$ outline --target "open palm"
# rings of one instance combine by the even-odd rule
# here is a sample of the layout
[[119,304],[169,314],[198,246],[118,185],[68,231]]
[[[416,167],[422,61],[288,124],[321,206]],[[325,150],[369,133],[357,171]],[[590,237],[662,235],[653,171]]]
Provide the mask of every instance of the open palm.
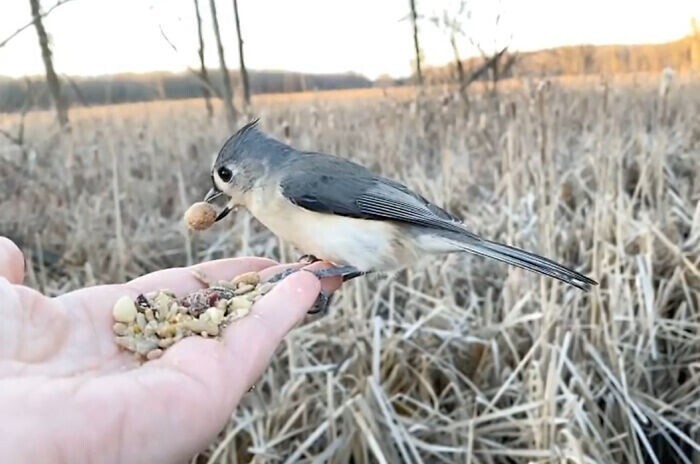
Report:
[[[309,272],[294,273],[282,281],[254,305],[249,315],[232,323],[224,332],[222,340],[189,337],[172,346],[160,359],[140,365],[131,354],[119,350],[113,340],[111,308],[118,298],[169,287],[179,296],[202,287],[189,268],[175,268],[152,273],[122,285],[108,285],[85,288],[52,299],[21,285],[24,271],[22,254],[12,242],[0,236],[0,419],[0,462],[130,462],[177,462],[185,460],[209,444],[225,424],[241,397],[262,373],[281,340],[312,306],[321,288],[319,280]],[[263,277],[277,273],[286,267],[269,260],[257,258],[215,260],[195,267],[215,279],[229,279],[243,272],[260,271]],[[324,290],[333,292],[340,284],[340,279],[323,279]]]

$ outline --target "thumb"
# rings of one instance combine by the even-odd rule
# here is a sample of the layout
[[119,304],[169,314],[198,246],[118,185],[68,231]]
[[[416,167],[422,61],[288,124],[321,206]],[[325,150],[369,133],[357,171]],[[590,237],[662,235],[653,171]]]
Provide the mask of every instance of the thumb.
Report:
[[16,244],[6,237],[0,237],[0,277],[5,277],[11,284],[22,284],[24,277],[25,264],[23,254]]

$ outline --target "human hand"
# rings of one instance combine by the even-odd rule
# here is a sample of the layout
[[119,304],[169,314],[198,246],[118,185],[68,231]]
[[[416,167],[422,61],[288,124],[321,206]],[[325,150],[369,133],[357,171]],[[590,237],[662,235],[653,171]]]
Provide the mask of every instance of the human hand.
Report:
[[[24,263],[20,250],[8,239],[0,236],[0,430],[0,462],[65,463],[98,462],[103,463],[176,462],[185,461],[209,444],[225,425],[242,396],[263,372],[279,343],[312,306],[321,288],[321,282],[310,272],[294,273],[279,283],[252,307],[251,313],[227,326],[221,340],[189,337],[172,346],[159,359],[140,365],[131,353],[119,350],[113,339],[111,308],[118,298],[169,287],[179,296],[202,287],[189,268],[177,268],[154,272],[122,285],[107,285],[85,288],[51,299],[23,285]],[[215,279],[229,279],[243,272],[260,271],[264,279],[288,267],[260,257],[218,260],[197,265],[196,269]],[[323,289],[329,293],[340,287],[341,278],[323,280]],[[318,263],[304,268],[318,269]]]

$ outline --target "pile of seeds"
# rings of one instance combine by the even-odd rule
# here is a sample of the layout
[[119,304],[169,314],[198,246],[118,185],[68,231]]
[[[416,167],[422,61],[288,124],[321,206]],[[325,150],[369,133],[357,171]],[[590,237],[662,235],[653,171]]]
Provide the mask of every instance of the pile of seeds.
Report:
[[259,275],[254,271],[240,275],[230,281],[214,281],[195,271],[195,276],[208,286],[178,299],[172,292],[165,290],[138,296],[135,300],[125,296],[117,301],[113,309],[115,341],[119,346],[149,360],[157,359],[168,348],[185,337],[196,335],[204,337],[219,337],[227,324],[248,314],[253,304],[271,289],[274,284],[260,281]]

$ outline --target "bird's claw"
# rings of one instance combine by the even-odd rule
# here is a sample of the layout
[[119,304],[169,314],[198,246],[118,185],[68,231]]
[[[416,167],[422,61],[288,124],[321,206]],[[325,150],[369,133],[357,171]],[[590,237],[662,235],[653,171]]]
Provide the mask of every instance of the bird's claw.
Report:
[[307,315],[308,314],[314,315],[319,313],[324,314],[327,312],[332,300],[332,295],[321,291],[318,296],[311,310],[307,311]]
[[[331,302],[332,295],[327,294],[321,290],[311,310],[306,313],[311,314],[326,313]],[[271,277],[267,282],[275,284],[292,274],[301,270],[299,269],[289,268]],[[308,271],[316,275],[318,271]]]
[[322,260],[318,258],[315,255],[311,254],[305,254],[300,257],[299,256],[298,262],[301,263],[312,264]]
[[272,283],[277,283],[284,279],[290,275],[298,271],[300,269],[291,268],[289,268],[279,273],[274,275],[267,280],[267,282]]

